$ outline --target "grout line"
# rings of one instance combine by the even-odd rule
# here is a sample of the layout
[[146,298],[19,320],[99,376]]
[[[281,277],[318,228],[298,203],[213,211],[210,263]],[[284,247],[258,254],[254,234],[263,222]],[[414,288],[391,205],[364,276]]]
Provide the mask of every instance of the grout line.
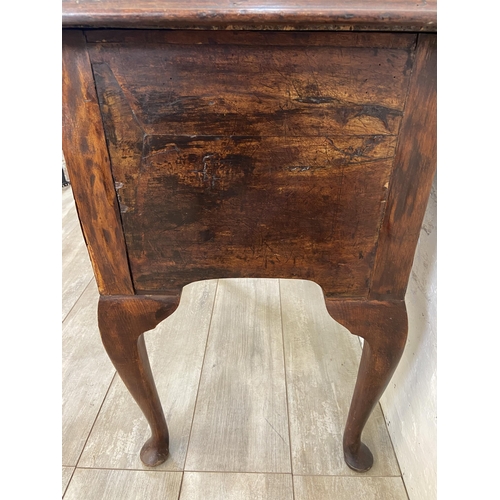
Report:
[[145,468],[141,469],[135,468],[120,468],[106,467],[98,466],[100,467],[84,466],[78,466],[77,469],[82,470],[94,470],[117,471],[128,471],[139,472],[170,473],[183,473],[183,470],[171,470],[163,469]]
[[[73,477],[76,470],[76,466],[72,466],[73,468],[73,470],[70,477],[62,495],[62,497],[63,499],[65,495],[71,482]],[[67,466],[62,466],[65,467],[69,467]]]
[[219,279],[217,281],[212,308],[210,319],[207,332],[207,336],[203,358],[200,370],[200,373],[198,385],[198,389],[196,395],[191,424],[189,436],[186,448],[186,452],[182,469],[184,472],[187,459],[194,421],[198,399],[201,382],[208,344],[211,330],[214,311],[218,293],[219,285]]
[[[343,477],[357,479],[386,478],[400,478],[400,475],[364,475],[364,473],[342,474],[306,474],[302,473],[296,474],[292,474],[288,472],[252,471],[205,470],[167,470],[151,469],[121,468],[99,467],[82,466],[76,467],[72,466],[76,469],[83,470],[98,470],[121,471],[149,472],[162,473],[177,473],[224,474],[243,474],[266,475],[275,475],[301,477],[333,477],[331,478]],[[66,468],[71,466],[62,466]]]
[[399,477],[401,477],[406,494],[408,499],[410,498],[408,492],[399,461],[399,459],[396,453],[392,437],[387,424],[387,420],[381,403],[379,399],[378,404],[382,413],[382,414],[386,429],[396,461],[398,467],[399,473],[400,471]]
[[291,472],[281,472],[259,471],[242,471],[234,470],[236,471],[220,470],[186,470],[183,472],[192,473],[199,473],[204,474],[202,473],[213,474],[244,474],[267,475],[273,475],[292,476]]
[[94,279],[94,278],[93,274],[89,279],[89,281],[83,289],[82,291],[69,310],[62,320],[62,324],[64,324],[64,323],[78,302],[86,291],[89,286]]
[[281,279],[278,279],[279,305],[280,303],[280,317],[282,337],[283,362],[285,385],[286,404],[288,427],[289,440],[290,462],[290,469],[292,477],[292,498],[295,500],[295,490],[293,478],[294,474],[293,466],[292,443],[291,435],[290,414],[289,406],[288,385],[286,365],[285,352],[284,328],[283,315],[282,297],[281,288]]
[[384,478],[400,478],[400,475],[365,475],[365,473],[353,473],[352,475],[346,474],[294,474],[294,476],[299,477],[299,476],[308,477],[342,477],[358,479]]
[[177,500],[180,500],[181,493],[183,484],[184,476],[184,471],[182,471],[182,475],[178,493]]
[[102,409],[102,408],[110,390],[114,380],[115,380],[117,374],[116,369],[115,371],[109,385],[107,390],[97,412],[93,423],[90,429],[86,439],[79,456],[75,467],[78,467],[78,465],[80,461],[88,441],[95,425]]

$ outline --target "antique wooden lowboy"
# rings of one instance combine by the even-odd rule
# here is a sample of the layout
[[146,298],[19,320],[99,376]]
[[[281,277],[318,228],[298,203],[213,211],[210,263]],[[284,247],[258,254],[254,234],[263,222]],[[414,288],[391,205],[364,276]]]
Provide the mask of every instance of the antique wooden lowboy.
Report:
[[168,429],[150,370],[143,334],[176,310],[183,285],[201,279],[239,277],[282,277],[314,280],[322,287],[331,316],[365,341],[358,377],[344,434],[344,459],[353,470],[367,471],[373,463],[372,453],[360,440],[363,427],[399,362],[408,332],[404,297],[436,162],[436,4],[403,0],[289,0],[271,1],[187,0],[183,2],[148,0],[63,1],[63,146],[81,224],[100,293],[98,316],[103,343],[114,365],[149,422],[153,434],[141,451],[141,460],[151,467],[164,461],[168,453]]

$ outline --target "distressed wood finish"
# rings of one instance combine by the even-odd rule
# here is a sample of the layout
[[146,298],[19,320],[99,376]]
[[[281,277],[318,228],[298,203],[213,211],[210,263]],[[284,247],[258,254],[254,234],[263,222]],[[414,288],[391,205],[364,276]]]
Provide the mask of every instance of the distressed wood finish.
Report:
[[365,339],[361,361],[355,388],[343,437],[344,457],[348,466],[357,471],[364,472],[370,469],[373,464],[373,455],[367,446],[361,442],[361,435],[369,416],[386,387],[399,362],[405,346],[408,328],[406,309],[404,301],[346,301],[326,300],[327,308],[331,316],[353,333]]
[[198,33],[190,44],[190,33],[178,32],[146,37],[143,32],[133,35],[110,34],[112,42],[95,43],[91,55],[118,194],[134,286],[140,293],[163,293],[202,278],[233,277],[293,277],[310,279],[321,284],[327,296],[365,297],[368,293],[380,224],[383,216],[399,128],[411,72],[415,35],[304,34],[216,33]]
[[[357,474],[346,466],[342,452],[342,431],[346,423],[360,359],[359,339],[350,334],[342,325],[332,320],[326,308],[321,287],[309,281],[295,280],[280,280],[283,332],[292,460],[293,474],[346,476]],[[380,407],[376,407],[367,425],[363,436],[366,443],[377,452],[376,460],[372,469],[367,474],[375,476],[390,476],[400,474]]]
[[102,125],[102,121],[96,95],[92,72],[83,35],[77,31],[64,31],[63,37],[63,147],[69,174],[71,178],[74,197],[100,293],[105,295],[134,293],[129,271],[124,238],[119,216],[118,207]]
[[437,108],[436,96],[437,78],[437,41],[435,35],[419,35],[419,40],[411,84],[395,160],[396,169],[392,178],[386,212],[380,234],[369,298],[378,300],[393,299],[404,299],[420,231],[436,168],[437,158],[437,138],[436,134]]
[[100,296],[98,311],[98,324],[104,346],[109,356],[120,376],[146,417],[151,428],[152,436],[144,445],[141,451],[141,459],[147,466],[155,466],[165,461],[168,455],[169,436],[166,422],[151,371],[143,334],[148,330],[152,329],[161,321],[170,315],[177,308],[180,296],[141,297],[137,296]]
[[[64,147],[78,211],[100,292],[99,322],[102,338],[110,357],[150,423],[153,435],[140,456],[148,466],[164,462],[168,449],[168,431],[150,370],[142,334],[174,310],[183,285],[200,279],[230,277],[304,278],[318,282],[323,289],[331,316],[365,340],[360,369],[343,439],[345,461],[354,471],[368,471],[374,459],[361,439],[362,429],[398,363],[406,340],[407,318],[403,300],[420,227],[435,170],[436,34],[414,34],[436,29],[435,2],[418,3],[406,0],[338,2],[289,0],[236,2],[204,0],[183,2],[69,0],[63,3],[63,26],[91,28],[85,31],[67,30],[63,38]],[[135,28],[105,31],[94,28]]]
[[[217,286],[216,279],[191,284],[183,289],[181,300],[175,313],[158,325],[155,329],[144,334],[147,349],[155,382],[168,424],[169,433],[172,438],[169,444],[169,456],[163,464],[157,466],[156,470],[182,471],[185,463],[199,383]],[[79,467],[110,469],[141,469],[143,465],[140,459],[140,450],[142,445],[149,437],[148,423],[120,380],[115,379],[112,384],[89,436],[78,463]]]
[[436,1],[402,0],[337,0],[333,2],[329,0],[310,0],[306,2],[299,0],[248,0],[244,2],[237,2],[230,0],[187,0],[180,2],[173,0],[102,0],[98,2],[91,0],[63,0],[63,27],[80,27],[85,26],[123,28],[160,28],[196,27],[207,29],[308,29],[318,30],[339,29],[353,29],[435,31],[437,24]]

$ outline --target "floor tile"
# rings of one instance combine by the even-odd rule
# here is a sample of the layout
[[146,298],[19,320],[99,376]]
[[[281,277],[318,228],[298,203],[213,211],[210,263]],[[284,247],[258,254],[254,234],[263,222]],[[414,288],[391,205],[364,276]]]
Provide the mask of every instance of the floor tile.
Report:
[[93,278],[92,268],[85,243],[78,220],[74,203],[70,188],[67,188],[63,193],[62,255],[62,319],[64,320],[69,312]]
[[408,500],[402,479],[399,477],[374,477],[360,476],[356,477],[310,476],[294,476],[293,480],[294,482],[295,500],[351,500],[355,499],[370,500]]
[[[155,470],[182,470],[185,460],[191,425],[217,284],[216,279],[187,285],[183,292],[180,305],[175,313],[145,335],[147,347],[154,376],[169,428],[170,440],[170,455],[166,462],[155,468]],[[106,399],[81,458],[78,466],[125,469],[145,469],[139,457],[140,449],[150,435],[149,427],[145,418],[119,377],[117,376]]]
[[229,473],[185,472],[179,500],[287,500],[293,500],[292,478],[290,474],[263,474]]
[[77,462],[114,375],[115,371],[105,351],[101,341],[97,323],[98,290],[93,280],[64,322],[62,332],[62,413],[63,435],[62,464],[66,466],[75,466]]
[[278,280],[220,280],[212,321],[186,464],[186,470],[199,471],[264,472],[290,472],[289,438],[286,402]]
[[[293,474],[357,475],[343,462],[342,437],[356,378],[360,356],[359,340],[331,318],[327,312],[321,288],[313,282],[300,280],[280,280],[287,383],[289,408]],[[375,460],[374,467],[365,474],[377,476],[390,476],[399,475],[399,470],[380,408],[378,404],[364,429],[363,440],[373,452]]]
[[62,467],[62,495],[64,495],[66,489],[70,481],[72,475],[75,468],[73,467]]
[[144,471],[116,470],[82,469],[77,468],[75,472],[63,500],[177,500],[183,473]]
[[75,220],[71,217],[67,217],[68,213],[70,212],[73,205],[73,195],[71,186],[62,188],[62,195],[61,199],[62,205],[62,222],[63,232],[66,225],[67,226],[70,222],[70,221]]

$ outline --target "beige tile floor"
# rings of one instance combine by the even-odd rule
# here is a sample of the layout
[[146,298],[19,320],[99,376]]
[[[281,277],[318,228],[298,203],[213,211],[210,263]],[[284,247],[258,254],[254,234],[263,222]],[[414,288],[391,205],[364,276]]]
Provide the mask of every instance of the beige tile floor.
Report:
[[328,316],[319,286],[311,282],[296,280],[210,280],[185,286],[178,311],[145,336],[159,393],[169,425],[171,440],[170,458],[154,470],[141,465],[138,451],[149,434],[147,423],[120,380],[101,345],[96,318],[98,294],[76,214],[70,186],[63,189],[62,211],[63,265],[62,329],[63,339],[63,416],[62,489],[65,500],[127,500],[154,499],[191,500],[330,500],[360,499],[407,500],[406,491],[380,408],[376,408],[364,432],[364,440],[375,454],[375,466],[366,474],[356,474],[343,463],[341,441],[360,356],[359,340]]

